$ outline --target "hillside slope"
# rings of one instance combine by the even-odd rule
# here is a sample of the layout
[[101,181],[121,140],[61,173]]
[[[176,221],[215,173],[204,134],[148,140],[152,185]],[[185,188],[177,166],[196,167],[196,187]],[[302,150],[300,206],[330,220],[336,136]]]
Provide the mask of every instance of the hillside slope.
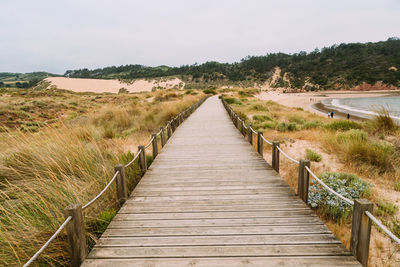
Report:
[[[172,76],[180,76],[186,83],[187,88],[196,86],[196,84],[221,85],[229,84],[238,85],[244,84],[249,85],[262,84],[266,82],[273,87],[285,87],[295,89],[313,90],[322,89],[335,89],[342,88],[347,89],[359,86],[368,87],[368,85],[381,84],[384,89],[392,89],[400,86],[400,38],[389,38],[388,40],[374,43],[354,43],[335,45],[315,50],[311,53],[301,52],[293,54],[275,53],[262,56],[249,56],[243,59],[238,63],[230,63],[207,62],[203,64],[186,65],[178,67],[170,67],[166,66],[150,67],[139,65],[133,65],[115,66],[91,70],[85,69],[69,70],[64,74],[69,77],[82,78],[125,79],[150,78]],[[271,79],[277,67],[281,69],[279,77]]]

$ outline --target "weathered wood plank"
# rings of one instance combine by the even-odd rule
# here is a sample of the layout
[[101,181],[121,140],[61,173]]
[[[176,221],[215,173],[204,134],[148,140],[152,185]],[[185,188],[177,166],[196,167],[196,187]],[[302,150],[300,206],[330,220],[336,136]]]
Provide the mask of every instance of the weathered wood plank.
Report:
[[305,266],[322,267],[329,267],[360,266],[358,262],[351,256],[307,256],[302,256],[300,257],[241,257],[229,258],[223,257],[209,258],[169,258],[155,259],[151,258],[147,259],[87,259],[82,266],[85,267],[90,266],[103,267],[107,267],[111,266],[115,267],[124,266],[145,266],[174,267],[178,266],[215,267],[246,267],[250,266],[255,267],[294,267],[292,266],[301,267]]
[[321,256],[346,255],[350,255],[350,252],[345,249],[344,247],[337,244],[314,244],[313,246],[305,245],[253,245],[221,246],[190,246],[168,247],[123,247],[113,248],[105,247],[99,248],[95,247],[90,254],[88,258],[138,258],[183,257],[214,257],[218,256],[227,257],[247,257],[252,256],[256,257],[267,256]]
[[307,244],[311,245],[316,244],[340,244],[340,243],[333,234],[309,234],[307,235],[255,235],[217,236],[177,236],[173,237],[169,236],[165,237],[131,237],[103,238],[97,243],[97,247],[132,247],[155,246],[190,246],[200,245],[207,246],[224,245],[228,244],[233,245],[263,245],[270,244],[268,245],[297,244]]

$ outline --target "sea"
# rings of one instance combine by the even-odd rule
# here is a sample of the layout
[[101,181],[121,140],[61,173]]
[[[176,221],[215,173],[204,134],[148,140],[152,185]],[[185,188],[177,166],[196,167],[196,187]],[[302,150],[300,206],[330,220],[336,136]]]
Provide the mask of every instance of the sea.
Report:
[[381,110],[383,107],[387,110],[392,118],[398,123],[400,123],[400,96],[397,95],[395,96],[369,97],[351,98],[331,99],[325,100],[322,102],[326,105],[339,110],[345,113],[349,113],[357,116],[367,118],[371,118],[375,115],[377,115],[377,111]]

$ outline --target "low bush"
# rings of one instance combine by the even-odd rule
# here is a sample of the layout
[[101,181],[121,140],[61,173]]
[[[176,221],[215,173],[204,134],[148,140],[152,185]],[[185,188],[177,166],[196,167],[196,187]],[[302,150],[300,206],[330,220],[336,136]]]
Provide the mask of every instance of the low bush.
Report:
[[242,105],[242,103],[239,99],[235,98],[225,98],[226,103],[229,104],[233,104]]
[[311,161],[318,162],[320,162],[322,160],[322,156],[316,152],[310,149],[306,149],[306,158]]
[[[315,181],[313,181],[310,186],[308,203],[314,208],[318,208],[325,216],[334,220],[347,220],[352,211],[352,207],[328,191],[323,188],[320,184]],[[349,199],[353,199],[367,197],[370,195],[371,186],[354,174],[345,173],[325,172],[319,175],[319,177],[325,184],[340,194]]]
[[379,216],[392,216],[398,211],[398,207],[394,204],[389,202],[378,202],[377,206],[378,208],[378,209],[374,211],[374,215],[375,214]]
[[394,121],[390,116],[389,112],[384,108],[382,107],[381,109],[377,111],[377,115],[370,121],[370,123],[374,132],[381,132],[383,131],[388,132],[392,132],[397,131],[398,127]]
[[311,129],[323,126],[323,123],[319,121],[313,121],[309,122],[305,122],[302,126],[302,129]]
[[266,105],[260,104],[253,104],[252,106],[251,104],[250,110],[255,111],[269,111],[268,107]]
[[356,129],[352,129],[345,132],[338,132],[336,135],[337,142],[341,144],[351,142],[362,142],[367,141],[367,133],[362,130]]
[[304,124],[306,122],[305,119],[298,116],[291,116],[288,118],[289,122],[292,122],[298,124]]
[[217,94],[215,90],[213,89],[206,89],[202,91],[206,94],[210,94],[214,95]]
[[361,125],[358,123],[353,121],[347,120],[336,120],[336,121],[329,123],[325,125],[325,128],[332,130],[336,130],[347,131],[353,129],[361,129]]
[[276,128],[277,130],[282,132],[287,131],[293,131],[298,130],[298,128],[297,124],[292,122],[292,123],[279,122],[281,123],[277,124]]
[[253,115],[253,120],[260,121],[271,121],[272,119],[267,115]]

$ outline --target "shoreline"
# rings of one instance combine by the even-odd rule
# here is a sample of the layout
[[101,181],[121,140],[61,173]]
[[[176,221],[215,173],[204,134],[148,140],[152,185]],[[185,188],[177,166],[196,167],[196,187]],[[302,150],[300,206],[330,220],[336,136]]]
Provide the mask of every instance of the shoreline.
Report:
[[400,95],[400,91],[386,90],[384,91],[324,91],[300,93],[283,93],[271,91],[263,91],[259,94],[255,96],[262,100],[271,100],[283,105],[290,107],[298,107],[318,115],[326,117],[328,112],[334,111],[335,115],[334,118],[345,119],[347,118],[347,114],[350,114],[350,119],[356,121],[361,121],[368,120],[372,117],[349,110],[345,110],[339,107],[332,105],[326,104],[329,100],[343,98],[381,97],[384,96]]

